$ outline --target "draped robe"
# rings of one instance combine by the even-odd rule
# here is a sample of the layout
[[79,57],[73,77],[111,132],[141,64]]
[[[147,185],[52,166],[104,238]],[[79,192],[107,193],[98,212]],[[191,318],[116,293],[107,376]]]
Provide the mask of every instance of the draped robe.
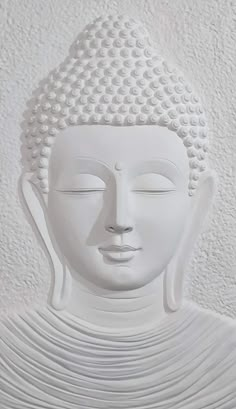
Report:
[[156,325],[137,330],[131,328],[124,333],[91,325],[66,312],[57,312],[49,307],[13,315],[0,323],[0,409],[9,409],[132,409],[236,409],[236,326],[233,320],[224,320],[208,312],[204,312],[191,303],[185,303],[180,310],[169,315]]

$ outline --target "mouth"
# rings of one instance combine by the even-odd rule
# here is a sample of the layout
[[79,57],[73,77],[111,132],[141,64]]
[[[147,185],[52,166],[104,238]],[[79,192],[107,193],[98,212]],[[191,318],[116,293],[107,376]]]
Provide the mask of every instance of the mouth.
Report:
[[138,247],[140,248],[135,248],[131,246],[127,245],[120,246],[114,245],[110,245],[112,246],[104,247],[100,247],[99,249],[100,253],[109,259],[109,260],[123,262],[131,260],[134,257],[136,252],[142,248]]

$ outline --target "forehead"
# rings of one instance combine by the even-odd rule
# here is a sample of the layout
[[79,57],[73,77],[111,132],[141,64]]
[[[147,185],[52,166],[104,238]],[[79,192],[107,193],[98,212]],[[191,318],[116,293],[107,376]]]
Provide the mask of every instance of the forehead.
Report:
[[58,134],[53,148],[50,162],[50,166],[57,170],[62,167],[65,169],[67,163],[70,164],[74,160],[78,160],[79,157],[87,157],[101,161],[110,167],[114,167],[116,162],[119,161],[123,163],[125,167],[147,160],[159,159],[164,159],[169,161],[176,165],[183,174],[189,173],[188,159],[185,146],[180,138],[172,131],[165,127],[149,125],[145,126],[118,127],[106,125],[82,125],[68,128]]

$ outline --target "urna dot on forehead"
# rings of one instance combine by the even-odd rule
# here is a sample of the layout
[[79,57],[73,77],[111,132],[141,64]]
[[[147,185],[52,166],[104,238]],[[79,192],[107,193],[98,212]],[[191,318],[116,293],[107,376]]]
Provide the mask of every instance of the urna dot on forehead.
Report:
[[108,125],[113,126],[152,125],[163,126],[175,132],[183,141],[189,160],[189,195],[193,195],[197,187],[200,174],[206,169],[206,156],[208,145],[206,122],[203,109],[198,97],[190,85],[179,72],[165,61],[156,50],[145,27],[138,21],[126,16],[113,15],[98,18],[84,28],[71,48],[71,52],[64,62],[48,78],[46,84],[39,90],[32,110],[29,117],[25,140],[28,150],[29,167],[44,193],[49,192],[48,179],[48,169],[50,156],[56,136],[67,127],[81,125]]

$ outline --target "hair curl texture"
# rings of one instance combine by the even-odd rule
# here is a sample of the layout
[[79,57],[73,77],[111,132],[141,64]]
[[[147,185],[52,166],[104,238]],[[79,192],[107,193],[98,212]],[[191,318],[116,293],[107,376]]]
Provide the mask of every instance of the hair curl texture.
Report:
[[206,166],[207,139],[206,122],[203,109],[198,98],[193,91],[191,87],[180,74],[158,55],[153,46],[146,30],[139,22],[126,16],[109,16],[98,18],[86,27],[79,36],[74,46],[72,54],[48,79],[46,84],[40,91],[37,97],[28,122],[26,137],[26,144],[29,150],[29,167],[36,177],[43,192],[47,193],[49,189],[48,182],[48,169],[51,150],[57,134],[68,126],[88,124],[94,125],[105,124],[114,126],[151,125],[165,126],[174,131],[182,140],[186,148],[189,159],[190,172],[189,177],[189,195],[193,195],[198,183],[199,176]]

